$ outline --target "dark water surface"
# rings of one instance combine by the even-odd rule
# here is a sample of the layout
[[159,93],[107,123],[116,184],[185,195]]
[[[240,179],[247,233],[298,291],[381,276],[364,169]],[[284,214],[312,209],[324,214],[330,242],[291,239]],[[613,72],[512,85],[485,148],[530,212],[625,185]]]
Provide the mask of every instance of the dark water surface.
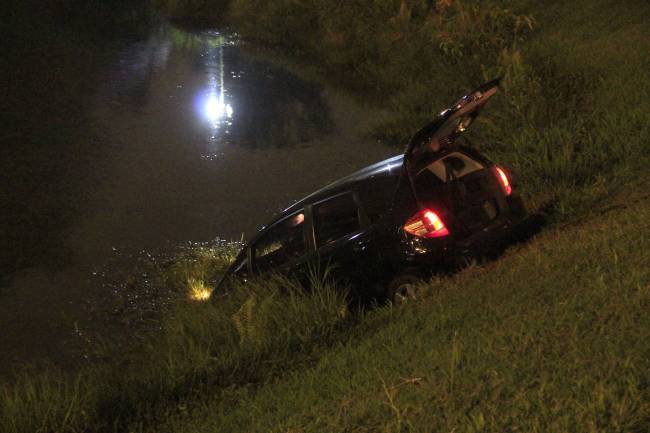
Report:
[[[14,29],[13,48],[4,55],[1,149],[2,195],[2,285],[0,289],[0,370],[41,359],[64,365],[80,352],[89,329],[100,334],[106,323],[120,318],[100,317],[92,309],[94,297],[111,298],[96,274],[105,272],[107,262],[129,263],[151,251],[163,251],[183,243],[249,237],[272,215],[318,187],[364,166],[397,152],[368,138],[367,131],[377,114],[316,83],[305,81],[278,65],[245,52],[235,36],[214,31],[187,32],[151,18],[126,17],[128,25],[118,19],[100,30],[57,22],[57,18],[44,18],[44,25]],[[103,332],[115,332],[109,325]]]

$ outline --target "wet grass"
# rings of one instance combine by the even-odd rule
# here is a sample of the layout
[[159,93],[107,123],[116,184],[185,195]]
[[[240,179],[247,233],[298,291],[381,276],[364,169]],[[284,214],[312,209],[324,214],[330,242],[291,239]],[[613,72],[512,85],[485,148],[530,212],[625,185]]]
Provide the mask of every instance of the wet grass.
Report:
[[196,245],[184,250],[170,261],[162,273],[163,283],[166,287],[173,287],[176,293],[194,300],[207,300],[211,295],[219,275],[223,274],[242,247],[242,242],[221,242],[213,245]]

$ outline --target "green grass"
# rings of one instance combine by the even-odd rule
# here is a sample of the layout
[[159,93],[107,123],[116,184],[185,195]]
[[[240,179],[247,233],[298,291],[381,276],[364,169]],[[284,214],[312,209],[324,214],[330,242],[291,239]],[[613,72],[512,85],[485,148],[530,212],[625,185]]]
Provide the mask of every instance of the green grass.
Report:
[[0,385],[0,432],[130,431],[154,424],[171,413],[184,410],[185,403],[204,393],[250,385],[281,374],[292,364],[300,362],[313,347],[325,344],[353,321],[348,312],[344,293],[322,280],[314,280],[312,292],[307,294],[297,283],[277,275],[234,288],[227,296],[220,295],[214,302],[196,302],[180,298],[163,323],[164,332],[151,338],[139,354],[106,365],[84,370],[67,377],[54,370],[27,371],[17,377],[14,383]]
[[293,282],[277,276],[236,288],[231,294],[208,304],[181,300],[166,318],[163,334],[151,339],[145,351],[118,364],[101,366],[66,377],[51,370],[24,373],[12,384],[0,385],[0,432],[160,431],[177,432],[357,431],[362,432],[421,431],[532,431],[538,432],[645,431],[650,423],[650,315],[650,198],[647,180],[608,201],[612,204],[583,214],[583,220],[548,229],[528,243],[510,248],[499,260],[471,266],[452,276],[435,278],[419,287],[417,303],[351,314],[343,294],[325,281],[316,284],[312,293],[306,293]]
[[[298,55],[339,86],[391,112],[375,134],[400,145],[414,129],[464,91],[495,75],[504,75],[502,94],[494,99],[470,133],[477,146],[495,160],[515,168],[529,209],[551,209],[554,224],[527,244],[513,248],[497,261],[469,267],[461,272],[422,284],[417,304],[351,314],[340,290],[321,280],[312,293],[303,293],[295,283],[277,276],[254,282],[210,303],[187,300],[190,290],[211,290],[215,276],[232,260],[232,249],[194,249],[177,259],[160,277],[179,294],[178,302],[165,318],[162,334],[149,338],[141,353],[66,377],[48,369],[21,374],[14,383],[0,385],[0,432],[171,431],[385,432],[402,431],[520,431],[545,432],[648,431],[650,424],[650,267],[650,201],[646,192],[650,144],[650,71],[648,27],[650,4],[644,1],[474,1],[428,2],[416,0],[365,0],[356,2],[232,0],[228,7],[234,28],[245,38]],[[196,2],[198,12],[217,3]]]
[[198,246],[187,249],[172,260],[161,274],[164,286],[174,288],[175,292],[194,300],[206,300],[212,292],[218,275],[223,274],[234,259],[242,246],[241,242],[225,242],[210,246]]
[[[171,414],[164,424],[151,426],[147,431],[200,432],[216,431],[283,432],[506,431],[556,432],[577,431],[646,431],[650,423],[650,315],[650,267],[650,202],[647,197],[625,208],[594,212],[583,224],[550,229],[526,245],[511,248],[499,261],[469,268],[452,277],[435,279],[421,286],[419,303],[399,308],[381,308],[364,315],[360,324],[342,336],[338,345],[313,355],[313,363],[257,386],[243,386],[208,394],[187,402],[188,412]],[[291,360],[286,368],[290,370],[295,366]]]
[[648,162],[650,95],[650,41],[645,30],[649,24],[650,6],[647,2],[594,0],[540,2],[491,0],[432,2],[413,0],[364,0],[342,3],[313,0],[299,3],[288,1],[232,0],[231,15],[235,27],[244,38],[297,55],[327,79],[390,112],[374,134],[399,146],[421,125],[463,93],[495,75],[503,76],[502,94],[494,98],[468,135],[477,147],[493,159],[517,169],[530,209],[552,208],[559,220],[576,214],[595,203],[601,195],[616,191],[619,185],[633,178]]

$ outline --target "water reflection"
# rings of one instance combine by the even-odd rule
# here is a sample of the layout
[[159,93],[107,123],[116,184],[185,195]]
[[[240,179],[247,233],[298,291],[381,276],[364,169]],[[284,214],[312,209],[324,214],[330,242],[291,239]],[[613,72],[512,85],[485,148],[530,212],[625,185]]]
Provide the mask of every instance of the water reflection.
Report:
[[327,104],[322,95],[320,86],[300,79],[288,71],[263,60],[252,58],[243,53],[237,45],[236,36],[210,31],[196,33],[170,28],[169,37],[175,49],[194,56],[192,73],[203,77],[204,83],[198,87],[194,101],[194,111],[202,124],[206,145],[201,155],[205,160],[219,156],[227,145],[240,145],[251,148],[286,147],[296,145],[302,145],[331,131],[332,125]]
[[116,56],[117,60],[107,69],[105,82],[107,95],[99,98],[110,98],[111,104],[114,108],[125,109],[136,112],[142,111],[150,102],[152,89],[151,85],[155,75],[166,68],[172,48],[172,44],[164,27],[154,27],[148,34],[135,41],[130,39],[114,41],[115,53],[110,53]]
[[[241,51],[236,35],[228,35],[214,31],[192,32],[165,25],[152,31],[148,39],[123,45],[107,81],[107,89],[112,101],[108,109],[113,117],[126,113],[146,113],[151,118],[158,112],[177,110],[177,117],[161,120],[163,130],[182,128],[184,133],[194,144],[195,156],[201,159],[217,159],[230,145],[241,146],[253,149],[284,148],[298,145],[304,147],[315,139],[331,132],[333,128],[330,111],[319,84],[302,80],[287,70],[264,60],[250,56]],[[114,126],[121,129],[121,123]]]
[[[0,296],[0,328],[4,332],[0,358],[39,359],[54,353],[73,322],[99,332],[108,332],[101,324],[84,316],[83,305],[97,299],[116,299],[116,294],[88,278],[89,270],[112,256],[116,248],[127,255],[134,251],[162,251],[187,241],[207,241],[216,237],[238,239],[252,235],[272,214],[320,186],[394,152],[362,137],[363,124],[372,122],[375,116],[351,101],[270,62],[244,53],[233,37],[215,32],[187,32],[160,23],[137,37],[121,36],[119,25],[105,35],[107,40],[87,39],[82,46],[75,40],[50,41],[44,32],[30,45],[40,49],[13,56],[10,97],[0,101],[9,107],[11,129],[0,137],[0,166],[10,186],[0,193],[4,214],[0,214],[0,236],[6,257],[0,257],[0,267],[30,267],[10,280],[7,297]],[[50,270],[42,266],[47,257],[55,257]],[[29,312],[29,327],[21,320]],[[141,303],[133,308],[146,309]]]
[[197,98],[196,110],[199,114],[210,126],[208,146],[208,154],[202,155],[203,159],[210,159],[218,156],[218,142],[217,138],[219,134],[229,134],[228,126],[232,126],[233,108],[231,104],[227,99],[227,91],[224,84],[224,64],[223,51],[226,39],[217,33],[213,35],[208,34],[205,38],[205,43],[206,49],[203,55],[206,59],[206,67],[208,83],[206,88],[201,91]]
[[233,110],[231,105],[224,102],[224,96],[223,89],[219,91],[209,90],[208,92],[203,105],[203,111],[206,118],[210,123],[213,129],[218,129],[220,124],[224,118],[228,119],[232,118]]

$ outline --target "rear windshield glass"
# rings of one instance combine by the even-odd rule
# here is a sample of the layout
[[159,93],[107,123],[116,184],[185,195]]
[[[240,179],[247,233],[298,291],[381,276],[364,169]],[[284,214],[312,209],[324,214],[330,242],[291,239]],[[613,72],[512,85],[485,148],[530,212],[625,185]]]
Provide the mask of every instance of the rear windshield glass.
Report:
[[304,213],[301,211],[281,221],[268,230],[260,240],[254,246],[255,267],[259,270],[267,269],[273,266],[281,265],[289,261],[302,255],[305,251],[303,232],[304,222]]
[[360,228],[357,205],[351,193],[340,195],[323,202],[314,205],[314,219],[316,242],[318,247],[322,246],[354,232]]
[[[452,179],[460,178],[484,168],[482,164],[463,153],[459,152],[453,152],[435,161],[422,170],[418,176],[423,176],[431,179],[434,175],[439,182],[445,183]],[[432,174],[433,176],[427,175]]]

